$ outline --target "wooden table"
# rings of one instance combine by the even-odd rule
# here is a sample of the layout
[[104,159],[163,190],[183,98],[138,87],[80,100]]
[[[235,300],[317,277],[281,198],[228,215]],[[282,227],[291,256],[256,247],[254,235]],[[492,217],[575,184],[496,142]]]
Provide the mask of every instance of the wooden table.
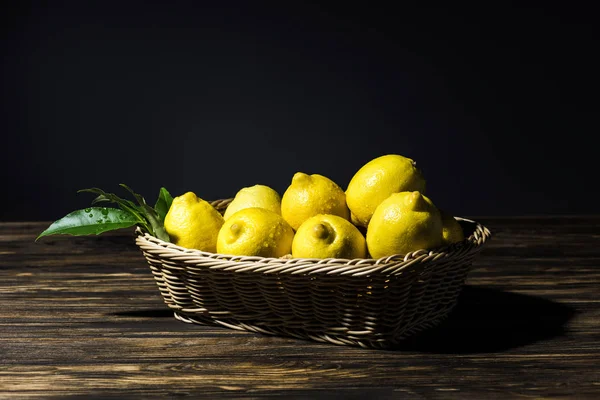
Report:
[[404,349],[392,351],[372,350],[267,336],[208,326],[191,325],[176,320],[163,303],[143,256],[134,244],[131,230],[91,237],[49,237],[34,243],[34,239],[49,223],[0,223],[0,398],[132,398],[227,397],[244,398],[268,397],[373,399],[380,398],[525,398],[559,397],[600,398],[600,216],[475,218],[491,229],[494,237],[480,254],[452,316],[440,326],[408,340]]

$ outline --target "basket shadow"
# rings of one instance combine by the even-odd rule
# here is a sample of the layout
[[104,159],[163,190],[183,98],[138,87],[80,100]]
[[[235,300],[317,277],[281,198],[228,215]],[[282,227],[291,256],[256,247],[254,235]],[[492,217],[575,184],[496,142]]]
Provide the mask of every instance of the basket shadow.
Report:
[[461,292],[457,305],[446,320],[439,325],[408,338],[396,346],[393,350],[406,350],[430,353],[455,354],[484,353],[499,352],[562,335],[566,332],[565,325],[576,313],[572,307],[543,298],[482,287],[466,285]]
[[110,315],[122,317],[147,318],[173,318],[173,310],[166,308],[164,309],[152,309],[136,310],[115,312],[110,314]]

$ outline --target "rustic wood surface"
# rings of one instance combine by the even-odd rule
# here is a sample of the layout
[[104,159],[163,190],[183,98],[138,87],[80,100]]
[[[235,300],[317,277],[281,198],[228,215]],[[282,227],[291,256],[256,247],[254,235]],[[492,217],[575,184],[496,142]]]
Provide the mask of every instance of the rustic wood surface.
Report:
[[0,223],[0,398],[113,398],[118,399],[200,397],[256,398],[261,397],[382,399],[389,398],[600,398],[600,216],[573,217],[474,218],[490,228],[494,236],[478,258],[456,307],[447,322],[406,342],[402,349],[391,351],[372,350],[260,335],[209,326],[191,325],[175,320],[164,304],[142,255],[134,244],[132,230],[90,237],[48,237],[34,243],[34,239],[49,223]]

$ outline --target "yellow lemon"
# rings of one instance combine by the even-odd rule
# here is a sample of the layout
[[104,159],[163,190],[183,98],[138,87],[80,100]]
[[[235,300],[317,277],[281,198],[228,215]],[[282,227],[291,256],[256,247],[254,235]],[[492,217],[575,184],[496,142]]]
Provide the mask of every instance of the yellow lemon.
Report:
[[233,214],[226,220],[218,234],[217,245],[217,251],[224,254],[250,256],[273,257],[280,257],[290,254],[294,233],[291,227],[279,214],[266,209],[253,207],[243,209]]
[[450,214],[444,211],[440,210],[442,221],[442,228],[443,244],[452,244],[464,240],[464,234],[462,228],[456,219]]
[[281,196],[273,189],[264,185],[254,185],[254,186],[242,188],[236,194],[234,198],[227,208],[224,214],[224,219],[226,220],[236,212],[242,209],[255,207],[267,209],[281,215]]
[[165,218],[164,223],[165,229],[169,235],[172,242],[180,246],[192,249],[196,249],[209,252],[215,252],[218,232],[223,224],[224,220],[220,213],[208,202],[199,198],[192,192],[188,192],[180,196],[174,198],[171,206]]
[[310,218],[303,222],[297,231],[292,244],[292,256],[298,258],[340,258],[345,259],[364,258],[366,255],[366,242],[364,237],[359,231],[357,227],[347,220],[341,217],[334,215],[325,215],[321,214]]
[[319,214],[328,214],[337,215],[349,221],[350,216],[343,191],[335,182],[324,176],[316,174],[308,175],[304,173],[298,172],[293,177],[291,184],[286,190],[282,197],[281,210],[283,218],[291,225],[294,230],[297,230],[303,222],[309,218]]
[[403,192],[392,194],[377,207],[368,226],[366,238],[368,249],[372,257],[378,258],[396,254],[404,254],[418,250],[435,248],[442,244],[442,222],[439,210],[433,205],[432,201],[417,191],[412,192]]
[[392,194],[404,191],[418,191],[424,194],[425,188],[425,180],[412,159],[397,154],[389,154],[371,160],[360,168],[351,179],[346,191],[346,200],[349,208],[354,217],[354,224],[366,227],[378,205]]

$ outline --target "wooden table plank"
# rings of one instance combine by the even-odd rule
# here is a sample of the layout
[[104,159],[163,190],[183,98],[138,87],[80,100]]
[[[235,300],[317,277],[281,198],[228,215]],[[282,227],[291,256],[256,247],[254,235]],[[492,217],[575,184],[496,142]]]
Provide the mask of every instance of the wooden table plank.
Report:
[[406,341],[404,348],[393,351],[372,350],[260,335],[215,327],[186,324],[176,320],[163,303],[143,257],[134,244],[131,230],[94,237],[49,237],[34,243],[33,239],[48,223],[0,223],[0,370],[0,398],[138,398],[191,396],[248,398],[286,396],[298,398],[329,398],[333,393],[343,398],[493,398],[577,396],[581,398],[600,397],[600,296],[600,216],[477,218],[493,231],[494,236],[476,262],[456,309],[443,325]]

